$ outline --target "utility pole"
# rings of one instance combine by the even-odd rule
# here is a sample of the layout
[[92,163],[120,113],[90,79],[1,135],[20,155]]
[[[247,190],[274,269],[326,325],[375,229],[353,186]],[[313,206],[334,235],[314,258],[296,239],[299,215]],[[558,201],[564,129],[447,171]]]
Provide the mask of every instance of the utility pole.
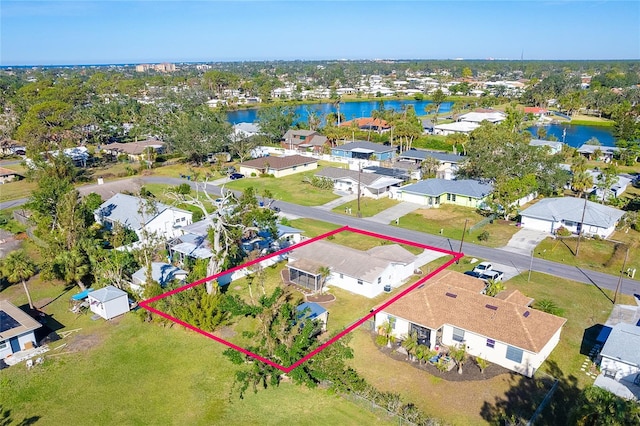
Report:
[[581,236],[583,231],[584,225],[584,219],[586,211],[587,203],[587,195],[585,191],[585,199],[583,208],[581,221],[579,225],[578,238],[577,244],[576,246],[575,257],[577,257],[579,253],[579,248],[581,240]]
[[531,252],[530,266],[529,271],[528,278],[527,282],[530,282],[530,280],[532,269],[533,257],[534,253],[534,249],[532,249]]
[[617,298],[621,285],[623,277],[623,276],[628,258],[629,250],[629,246],[627,246],[627,248],[625,256],[619,278],[614,295],[613,304],[615,305]]
[[[460,244],[459,251],[461,254],[462,252],[462,250],[464,239],[466,232],[467,225],[468,221],[468,219],[465,219],[465,223],[464,225],[463,232]],[[456,261],[457,264],[460,261]]]
[[361,205],[360,201],[361,195],[361,180],[362,164],[363,163],[359,162],[358,186],[357,187],[358,194],[357,195],[357,217],[360,218],[362,217],[361,210]]

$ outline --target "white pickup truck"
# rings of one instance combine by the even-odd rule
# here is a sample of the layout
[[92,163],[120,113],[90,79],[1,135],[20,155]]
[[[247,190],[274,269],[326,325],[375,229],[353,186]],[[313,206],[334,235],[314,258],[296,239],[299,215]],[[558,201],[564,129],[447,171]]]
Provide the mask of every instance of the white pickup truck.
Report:
[[480,279],[487,280],[502,281],[504,274],[504,272],[493,269],[492,263],[488,262],[481,262],[475,267],[472,272],[476,274]]

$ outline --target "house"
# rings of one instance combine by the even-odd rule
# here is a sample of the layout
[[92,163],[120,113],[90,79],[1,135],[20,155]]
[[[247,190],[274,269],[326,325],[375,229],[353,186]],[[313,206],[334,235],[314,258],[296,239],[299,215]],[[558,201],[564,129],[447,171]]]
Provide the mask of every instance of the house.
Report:
[[598,185],[601,181],[601,177],[604,173],[600,170],[594,170],[590,169],[585,171],[592,178],[593,186],[591,193],[601,200],[604,199],[606,200],[609,196],[618,197],[627,189],[628,185],[632,183],[633,179],[630,175],[617,175],[615,181],[606,191],[601,188],[598,188]]
[[372,159],[380,161],[390,160],[395,157],[395,148],[390,146],[366,141],[355,141],[339,146],[331,148],[331,155],[337,157],[356,159]]
[[479,124],[485,121],[487,121],[493,124],[498,124],[506,119],[506,114],[500,111],[485,111],[479,112],[475,111],[460,115],[458,118],[458,122],[463,122]]
[[325,146],[328,141],[327,137],[322,135],[315,131],[299,129],[291,129],[286,132],[281,141],[281,147],[290,150],[296,150],[302,152],[312,152],[316,154],[322,154]]
[[10,182],[19,180],[23,178],[23,176],[19,173],[13,170],[7,168],[1,167],[0,168],[0,184],[2,184]]
[[117,142],[106,145],[102,147],[102,151],[116,158],[121,155],[125,155],[132,161],[145,161],[149,149],[153,149],[158,154],[164,153],[165,147],[164,142],[154,139],[149,139],[144,141],[138,141],[126,143],[121,143]]
[[[376,174],[381,176],[385,176],[402,180],[402,183],[412,179],[412,175],[409,169],[405,168],[374,166],[362,167],[362,173],[371,173]],[[398,163],[393,163],[394,165]]]
[[469,122],[451,122],[453,123],[438,124],[433,127],[433,135],[449,135],[459,133],[467,134],[481,126],[477,123]]
[[128,296],[126,292],[111,285],[97,290],[96,290],[88,294],[87,299],[91,311],[105,319],[109,320],[125,313],[129,311],[129,305]]
[[619,323],[613,326],[599,355],[599,360],[601,373],[595,381],[595,385],[625,398],[640,398],[640,326],[626,323]]
[[248,138],[260,134],[260,128],[259,124],[255,123],[242,122],[233,125],[233,132],[234,136],[240,137],[244,137]]
[[441,164],[436,172],[436,177],[443,179],[450,180],[454,179],[460,163],[466,159],[466,156],[457,155],[443,152],[421,150],[415,149],[411,149],[401,153],[398,157],[398,162],[403,161],[413,162],[418,165],[428,158],[434,158]]
[[590,159],[595,156],[596,153],[599,152],[598,158],[594,158],[596,161],[601,159],[605,162],[610,162],[614,156],[620,149],[616,147],[584,144],[578,148],[577,151],[579,153]]
[[391,127],[388,122],[382,119],[378,118],[367,117],[363,117],[343,122],[339,125],[342,127],[348,127],[355,126],[361,130],[370,130],[374,131],[378,133],[383,133],[389,131]]
[[310,321],[318,320],[321,326],[321,331],[325,332],[327,328],[328,317],[329,313],[327,310],[317,303],[313,302],[304,302],[296,307],[298,314],[298,319],[301,320],[312,320]]
[[378,199],[382,196],[388,195],[389,191],[392,186],[397,186],[404,181],[403,179],[372,173],[366,173],[342,168],[332,167],[325,167],[316,173],[315,176],[323,178],[330,179],[334,184],[334,189],[338,191],[352,193],[357,193],[359,187],[362,196]]
[[415,268],[415,256],[397,244],[379,246],[363,251],[331,243],[327,241],[319,241],[295,249],[289,253],[287,266],[290,281],[312,291],[319,291],[322,284],[321,268],[326,267],[330,269],[331,273],[326,279],[326,284],[344,289],[353,293],[372,298],[382,293],[386,287],[391,288],[398,287],[412,275]]
[[[180,281],[184,281],[188,274],[188,272],[168,263],[160,262],[151,262],[151,279],[164,288],[168,284],[175,280]],[[141,292],[147,280],[147,268],[141,268],[132,275],[132,281],[130,286],[133,291]]]
[[8,356],[26,349],[33,348],[36,344],[35,330],[39,329],[42,325],[22,310],[17,307],[7,300],[0,300],[0,360]]
[[558,228],[563,227],[576,234],[580,232],[590,236],[597,235],[602,238],[608,238],[613,232],[618,222],[625,212],[612,207],[589,201],[572,197],[563,197],[559,198],[547,198],[539,201],[521,212],[521,227],[545,232],[554,233]]
[[94,217],[96,222],[104,226],[107,230],[111,230],[115,223],[134,231],[140,240],[144,240],[146,232],[168,240],[182,234],[181,228],[192,223],[192,213],[188,211],[169,206],[159,202],[151,202],[148,209],[145,200],[134,196],[118,193],[103,203],[99,208],[94,211]]
[[529,143],[530,146],[534,146],[539,147],[542,149],[548,149],[549,154],[553,155],[561,152],[564,144],[558,141],[551,141],[536,139],[532,139]]
[[435,178],[420,181],[414,184],[401,187],[395,192],[398,200],[409,202],[431,207],[438,207],[442,204],[453,204],[466,207],[480,208],[493,189],[492,185],[474,180],[450,180]]
[[540,117],[544,116],[549,115],[549,111],[543,108],[539,107],[524,107],[524,113],[526,114],[530,114],[534,116]]
[[561,330],[567,320],[532,308],[525,304],[517,303],[520,299],[528,301],[524,296],[506,300],[481,294],[485,284],[480,280],[454,271],[444,271],[427,281],[422,285],[377,313],[375,317],[376,328],[388,321],[391,326],[393,336],[402,339],[412,333],[416,333],[420,343],[439,351],[444,346],[465,345],[468,355],[480,357],[488,361],[529,377],[533,375],[559,342]]
[[239,164],[239,172],[245,175],[249,176],[264,175],[262,174],[273,175],[277,178],[316,169],[318,166],[318,160],[313,158],[300,155],[293,155],[289,156],[279,157],[271,156],[259,158],[246,161]]

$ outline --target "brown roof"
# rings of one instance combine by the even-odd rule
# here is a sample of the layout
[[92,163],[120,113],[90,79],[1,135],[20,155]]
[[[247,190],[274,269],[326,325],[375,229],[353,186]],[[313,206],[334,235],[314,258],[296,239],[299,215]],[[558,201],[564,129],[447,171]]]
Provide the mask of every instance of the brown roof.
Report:
[[363,118],[359,118],[341,123],[340,126],[349,126],[355,122],[358,127],[369,127],[369,126],[381,128],[391,128],[387,121],[378,118],[366,117]]
[[507,289],[509,290],[504,290],[497,294],[495,297],[499,299],[515,303],[521,305],[525,306],[529,306],[533,303],[534,299],[526,296],[517,289]]
[[42,327],[43,326],[25,312],[18,308],[7,300],[0,300],[0,311],[3,311],[7,315],[14,319],[18,324],[16,326],[1,332],[0,333],[0,341],[8,339]]
[[512,301],[486,296],[470,290],[468,280],[473,278],[454,271],[445,271],[384,309],[385,312],[435,330],[447,324],[532,352],[538,353],[564,324],[566,319],[542,312]]
[[240,163],[240,166],[258,169],[264,169],[268,163],[269,169],[280,170],[289,168],[296,166],[319,162],[315,158],[298,155],[291,155],[293,156],[277,157],[272,157],[272,156],[257,158]]
[[1,167],[0,168],[0,176],[4,176],[19,175],[21,176],[21,174],[13,170],[7,168]]

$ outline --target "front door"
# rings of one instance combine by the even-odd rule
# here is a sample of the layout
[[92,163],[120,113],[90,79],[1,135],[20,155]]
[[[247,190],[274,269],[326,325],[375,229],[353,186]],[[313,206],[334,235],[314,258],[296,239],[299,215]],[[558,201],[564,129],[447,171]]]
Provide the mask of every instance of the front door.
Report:
[[10,339],[10,343],[12,351],[12,353],[15,353],[20,351],[21,350],[18,338],[16,337]]
[[423,345],[430,346],[430,338],[431,330],[416,324],[411,323],[410,328],[410,333],[416,333],[418,339],[418,343]]

